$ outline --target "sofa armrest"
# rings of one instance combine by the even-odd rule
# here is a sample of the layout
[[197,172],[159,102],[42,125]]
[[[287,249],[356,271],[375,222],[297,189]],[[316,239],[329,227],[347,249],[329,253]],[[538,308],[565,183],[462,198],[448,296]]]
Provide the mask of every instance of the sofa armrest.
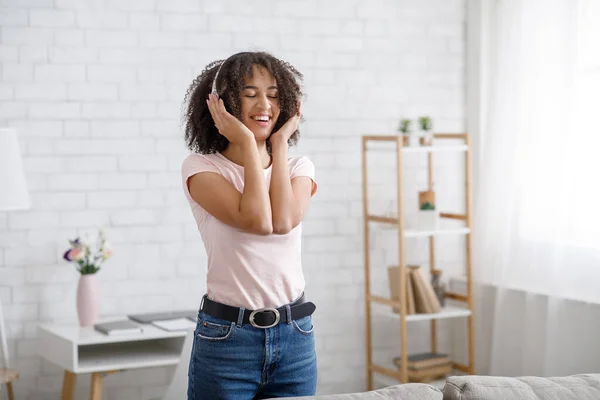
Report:
[[484,376],[454,376],[447,378],[443,392],[443,400],[554,400],[593,400],[600,399],[600,374],[582,374],[565,377],[548,378],[536,377],[517,377],[519,378]]
[[428,384],[414,383],[405,384],[396,385],[377,390],[367,392],[359,393],[325,395],[313,397],[298,397],[292,399],[301,400],[388,400],[443,400],[442,392],[437,388]]

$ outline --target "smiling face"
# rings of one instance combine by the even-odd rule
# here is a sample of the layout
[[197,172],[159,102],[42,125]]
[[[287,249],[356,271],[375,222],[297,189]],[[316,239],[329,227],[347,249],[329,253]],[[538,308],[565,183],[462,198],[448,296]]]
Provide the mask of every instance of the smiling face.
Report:
[[270,136],[280,114],[280,106],[279,95],[276,81],[272,74],[265,68],[257,65],[253,65],[252,70],[252,75],[245,78],[241,94],[241,107],[242,121],[254,134],[256,140],[265,140]]

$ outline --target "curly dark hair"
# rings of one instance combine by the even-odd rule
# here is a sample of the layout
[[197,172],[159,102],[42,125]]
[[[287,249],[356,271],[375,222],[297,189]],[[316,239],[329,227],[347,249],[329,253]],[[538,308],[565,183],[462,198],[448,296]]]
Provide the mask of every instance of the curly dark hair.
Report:
[[[301,85],[303,75],[290,64],[264,52],[241,52],[231,56],[227,59],[215,61],[209,64],[191,84],[186,93],[183,106],[183,118],[185,125],[185,140],[188,148],[196,153],[207,154],[224,151],[229,143],[228,139],[218,132],[208,108],[206,101],[212,89],[213,80],[219,69],[216,85],[219,96],[224,102],[226,110],[241,121],[241,96],[245,77],[252,77],[252,66],[257,65],[263,67],[273,75],[278,85],[278,93],[280,104],[280,114],[272,132],[275,132],[292,116],[299,112],[301,99],[303,95]],[[297,129],[288,140],[289,145],[295,145],[299,139],[300,133]],[[267,150],[271,152],[270,140],[267,140]]]

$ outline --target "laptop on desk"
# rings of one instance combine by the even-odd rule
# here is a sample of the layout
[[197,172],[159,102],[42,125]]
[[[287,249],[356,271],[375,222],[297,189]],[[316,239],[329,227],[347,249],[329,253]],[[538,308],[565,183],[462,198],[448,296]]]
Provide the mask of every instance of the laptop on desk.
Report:
[[128,318],[132,320],[140,323],[147,324],[151,323],[155,321],[162,321],[181,318],[187,318],[193,322],[197,322],[198,311],[194,310],[189,310],[185,311],[179,311],[159,312],[138,314],[128,315]]

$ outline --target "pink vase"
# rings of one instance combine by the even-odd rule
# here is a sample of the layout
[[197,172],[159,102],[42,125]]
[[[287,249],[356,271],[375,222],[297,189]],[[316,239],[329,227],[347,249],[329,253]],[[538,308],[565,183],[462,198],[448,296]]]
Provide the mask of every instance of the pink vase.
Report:
[[97,322],[98,318],[99,305],[98,304],[98,282],[95,274],[82,274],[80,277],[77,290],[77,312],[80,326],[84,327],[93,325]]

